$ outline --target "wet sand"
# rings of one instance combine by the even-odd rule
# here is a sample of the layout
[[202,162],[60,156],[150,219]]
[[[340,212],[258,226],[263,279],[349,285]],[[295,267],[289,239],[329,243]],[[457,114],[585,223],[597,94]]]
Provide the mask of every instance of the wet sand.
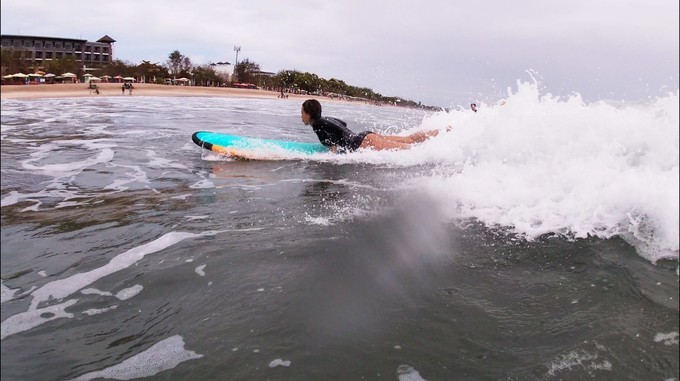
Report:
[[[0,87],[0,99],[29,99],[75,97],[91,97],[122,96],[121,83],[98,83],[100,94],[91,91],[85,83],[75,84],[51,84],[29,85],[4,85]],[[253,98],[278,98],[279,92],[264,90],[230,88],[220,87],[184,86],[174,86],[143,83],[135,84],[131,96],[163,96],[167,97],[180,96],[191,96]],[[329,98],[298,94],[286,94],[291,98],[307,99],[312,98],[323,98],[325,102],[331,101],[338,102],[348,102],[348,101]],[[130,96],[126,89],[124,96]]]

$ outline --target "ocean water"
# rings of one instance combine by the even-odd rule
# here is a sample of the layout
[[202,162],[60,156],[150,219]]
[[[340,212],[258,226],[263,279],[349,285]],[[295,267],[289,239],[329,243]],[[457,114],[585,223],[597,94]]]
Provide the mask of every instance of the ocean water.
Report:
[[209,153],[191,142],[191,132],[202,130],[313,142],[316,135],[300,121],[298,100],[209,98],[105,97],[2,101],[1,159],[2,285],[2,380],[90,380],[94,379],[203,380],[678,380],[678,339],[679,141],[678,93],[640,103],[606,102],[584,103],[579,96],[554,97],[534,83],[518,82],[503,104],[481,104],[477,113],[463,108],[434,112],[355,104],[323,103],[325,115],[343,118],[354,129],[400,134],[436,127],[440,135],[407,151],[317,155],[276,161],[235,161]]

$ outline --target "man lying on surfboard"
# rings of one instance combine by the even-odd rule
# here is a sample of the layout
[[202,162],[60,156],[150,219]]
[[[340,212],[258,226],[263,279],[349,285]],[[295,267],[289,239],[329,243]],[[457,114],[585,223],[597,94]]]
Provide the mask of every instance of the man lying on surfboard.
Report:
[[369,131],[364,131],[359,133],[355,133],[348,128],[346,122],[336,118],[321,116],[322,106],[316,99],[309,99],[304,102],[302,106],[301,113],[302,120],[305,125],[311,125],[314,131],[323,145],[330,148],[332,152],[350,152],[355,151],[360,148],[368,148],[376,150],[385,150],[406,149],[410,148],[412,144],[422,142],[438,134],[439,130],[433,130],[415,133],[408,136],[403,136],[383,135]]

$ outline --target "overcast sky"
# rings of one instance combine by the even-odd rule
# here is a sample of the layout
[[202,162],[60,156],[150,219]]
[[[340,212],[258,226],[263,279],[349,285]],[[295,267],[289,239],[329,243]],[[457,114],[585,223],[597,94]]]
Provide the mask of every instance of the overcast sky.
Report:
[[1,33],[85,39],[95,41],[106,34],[115,39],[114,58],[135,63],[145,60],[165,64],[171,51],[178,50],[197,64],[235,60],[234,46],[240,46],[239,60],[247,58],[271,73],[289,69],[314,73],[326,79],[337,78],[351,85],[370,88],[386,96],[398,96],[436,106],[453,107],[473,102],[495,102],[516,87],[517,80],[529,81],[528,71],[533,71],[547,94],[561,95],[581,94],[586,101],[646,99],[678,90],[679,65],[679,2],[675,0],[478,0],[474,1],[382,0],[229,0],[225,1],[195,0],[106,0],[1,0]]

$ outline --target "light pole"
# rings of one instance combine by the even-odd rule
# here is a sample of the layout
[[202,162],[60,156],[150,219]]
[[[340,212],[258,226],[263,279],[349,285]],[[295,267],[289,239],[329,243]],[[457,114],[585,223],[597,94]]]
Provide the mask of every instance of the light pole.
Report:
[[238,53],[240,52],[241,48],[240,46],[234,46],[234,51],[236,52],[235,65],[234,65],[235,67],[238,63]]
[[[237,80],[238,78],[236,70],[238,62],[238,53],[240,52],[241,48],[240,46],[234,46],[234,51],[236,52],[236,56],[235,61],[233,73],[234,75],[231,77],[236,77]],[[232,81],[234,81],[234,78],[232,78]]]

